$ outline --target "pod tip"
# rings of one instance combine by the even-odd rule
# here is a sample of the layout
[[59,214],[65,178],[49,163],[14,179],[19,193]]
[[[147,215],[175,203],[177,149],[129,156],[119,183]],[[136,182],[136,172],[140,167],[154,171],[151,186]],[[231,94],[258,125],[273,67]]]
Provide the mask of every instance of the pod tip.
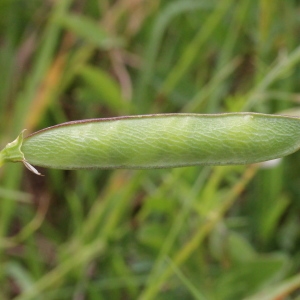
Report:
[[45,176],[39,172],[37,172],[39,171],[35,168],[24,159],[23,161],[22,161],[25,167],[29,170],[35,174],[41,176]]

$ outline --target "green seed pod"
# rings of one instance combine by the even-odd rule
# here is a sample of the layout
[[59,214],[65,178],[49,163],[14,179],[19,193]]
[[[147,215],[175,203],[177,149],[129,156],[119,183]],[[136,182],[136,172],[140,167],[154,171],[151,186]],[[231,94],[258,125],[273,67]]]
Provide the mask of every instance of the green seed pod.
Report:
[[0,163],[6,161],[23,161],[27,167],[32,168],[31,164],[38,166],[60,169],[80,169],[99,168],[103,169],[120,168],[131,168],[135,169],[181,167],[185,166],[206,165],[249,164],[269,160],[287,155],[296,151],[300,146],[300,119],[295,117],[249,113],[229,113],[227,114],[204,115],[194,114],[170,114],[134,116],[77,121],[65,123],[44,129],[32,134],[23,140],[21,134],[16,141],[7,145],[0,153]]

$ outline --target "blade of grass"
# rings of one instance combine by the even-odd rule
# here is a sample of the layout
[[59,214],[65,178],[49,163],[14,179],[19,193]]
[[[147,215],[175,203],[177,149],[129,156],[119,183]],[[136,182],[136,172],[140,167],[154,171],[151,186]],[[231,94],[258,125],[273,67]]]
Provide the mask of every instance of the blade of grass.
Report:
[[221,2],[217,2],[215,9],[208,17],[204,24],[201,27],[201,28],[189,45],[186,47],[185,51],[182,56],[170,72],[168,76],[162,85],[160,93],[164,95],[164,96],[168,96],[183,76],[187,73],[196,57],[198,56],[199,50],[205,42],[207,42],[217,27],[224,16],[232,5],[232,0],[226,0]]
[[300,276],[299,274],[278,284],[277,282],[276,286],[273,286],[257,294],[247,298],[244,300],[267,300],[282,299],[286,299],[286,297],[290,296],[293,292],[300,288]]
[[266,92],[268,87],[271,85],[287,72],[294,68],[296,64],[300,62],[300,46],[299,46],[290,53],[290,54],[283,58],[279,58],[273,67],[268,72],[263,78],[253,89],[249,94],[248,99],[246,103],[242,109],[246,111],[253,109],[258,102],[259,97],[262,93]]
[[55,268],[40,279],[32,285],[32,286],[19,296],[14,299],[17,300],[27,300],[42,296],[44,292],[49,289],[53,289],[55,286],[60,285],[66,280],[66,275],[77,268],[90,262],[94,257],[99,255],[105,248],[105,244],[102,243],[102,241],[97,241],[92,244],[84,246],[76,253],[73,254],[76,255],[76,259],[72,256],[65,260]]
[[202,300],[207,300],[207,298],[199,291],[197,287],[193,285],[193,284],[183,273],[170,259],[166,259],[168,263],[173,270],[174,274],[176,274],[179,279],[180,279],[190,292],[193,297],[193,299]]
[[167,27],[172,20],[179,15],[192,11],[200,9],[209,9],[213,7],[213,4],[209,4],[205,1],[196,1],[192,0],[182,1],[181,0],[170,4],[165,7],[159,14],[156,18],[148,43],[146,47],[146,51],[144,55],[144,63],[140,72],[139,77],[140,78],[136,87],[135,102],[138,107],[139,114],[140,113],[149,111],[149,100],[147,96],[147,90],[149,87],[149,83],[153,75],[155,62],[158,55],[159,47],[162,41],[163,35]]
[[[232,187],[229,193],[223,201],[221,207],[216,210],[211,212],[208,216],[207,220],[182,248],[183,249],[179,250],[172,260],[175,264],[177,266],[181,265],[193,253],[200,243],[214,227],[217,222],[221,219],[228,209],[232,206],[238,195],[243,191],[245,187],[253,177],[256,172],[256,166],[250,166],[244,173],[242,178]],[[144,291],[140,294],[138,299],[143,300],[154,299],[158,292],[161,287],[165,282],[172,274],[172,268],[168,267],[163,270],[161,268],[158,273],[156,273],[151,276],[152,280],[148,284]]]

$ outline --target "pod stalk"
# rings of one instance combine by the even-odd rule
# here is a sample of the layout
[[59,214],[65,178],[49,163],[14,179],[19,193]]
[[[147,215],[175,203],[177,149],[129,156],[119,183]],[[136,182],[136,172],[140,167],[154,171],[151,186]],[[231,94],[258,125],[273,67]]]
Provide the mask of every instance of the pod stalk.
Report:
[[38,175],[42,175],[31,165],[27,162],[21,149],[23,142],[23,134],[25,130],[23,130],[16,139],[12,142],[7,144],[5,148],[0,152],[0,167],[6,162],[23,162],[23,163],[27,169]]

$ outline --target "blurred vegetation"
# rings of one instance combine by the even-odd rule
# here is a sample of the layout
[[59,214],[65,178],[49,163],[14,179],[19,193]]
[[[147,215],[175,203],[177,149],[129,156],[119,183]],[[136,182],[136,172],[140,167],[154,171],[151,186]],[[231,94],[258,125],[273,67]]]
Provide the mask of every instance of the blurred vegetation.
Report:
[[[62,171],[43,169],[44,177],[35,176],[18,164],[10,164],[0,170],[0,299],[202,299],[224,300],[245,299],[252,300],[299,299],[300,277],[300,154],[296,153],[272,165],[217,167],[195,167],[176,169],[131,171],[123,170]],[[44,127],[70,120],[150,113],[179,112],[208,113],[242,111],[277,113],[290,109],[296,115],[300,98],[300,16],[300,2],[295,0],[221,0],[151,0],[56,0],[0,0],[0,7],[0,142],[2,146],[13,140],[24,127],[29,133]]]

